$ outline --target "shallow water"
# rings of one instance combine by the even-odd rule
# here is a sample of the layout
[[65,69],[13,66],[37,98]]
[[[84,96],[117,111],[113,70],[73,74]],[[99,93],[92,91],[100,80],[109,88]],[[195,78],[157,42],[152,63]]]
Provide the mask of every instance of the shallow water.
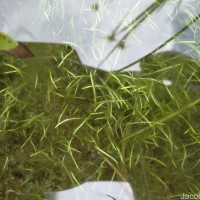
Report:
[[[6,55],[0,57],[0,99],[1,103],[0,110],[0,167],[1,175],[0,193],[1,199],[44,199],[44,192],[62,190],[75,186],[82,182],[89,180],[127,180],[131,185],[137,199],[178,199],[183,194],[199,193],[199,132],[200,128],[199,121],[199,63],[185,56],[172,52],[148,57],[142,62],[142,73],[119,73],[105,72],[81,66],[80,61],[76,54],[71,48],[59,45],[41,44],[28,44],[29,48],[33,51],[36,57],[28,59],[17,59]],[[163,83],[164,79],[171,80],[171,85],[167,86]],[[69,52],[73,52],[67,58],[63,59]]]

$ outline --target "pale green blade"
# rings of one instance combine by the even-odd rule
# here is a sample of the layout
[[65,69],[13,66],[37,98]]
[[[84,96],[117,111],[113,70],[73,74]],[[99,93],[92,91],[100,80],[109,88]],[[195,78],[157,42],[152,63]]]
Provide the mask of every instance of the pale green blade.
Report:
[[16,48],[18,46],[18,42],[13,39],[9,36],[2,32],[0,32],[0,50],[10,50]]

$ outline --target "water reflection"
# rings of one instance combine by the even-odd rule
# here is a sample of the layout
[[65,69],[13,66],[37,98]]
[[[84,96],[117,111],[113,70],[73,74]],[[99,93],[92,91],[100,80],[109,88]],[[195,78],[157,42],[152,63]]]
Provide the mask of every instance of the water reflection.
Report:
[[[72,1],[68,0],[64,1],[46,1],[38,0],[34,1],[28,0],[18,0],[14,2],[11,0],[1,2],[1,30],[9,34],[19,41],[34,42],[61,43],[66,43],[72,46],[76,49],[81,60],[84,64],[105,70],[118,70],[143,57],[155,49],[181,29],[182,25],[178,24],[181,19],[191,20],[200,13],[200,6],[198,1],[179,0],[173,1],[160,0],[155,3],[152,1],[144,1],[140,0],[134,1],[130,0],[120,1],[115,0],[111,1],[104,0],[100,1],[95,0],[81,1],[82,0]],[[183,39],[188,41],[188,31],[180,36],[177,40],[170,43],[162,49],[162,51],[171,50],[175,50],[184,53],[188,48],[188,44],[181,44]],[[196,41],[198,44],[199,37],[193,26],[190,30],[190,41]],[[140,66],[138,62],[127,70],[140,71]],[[179,44],[176,43],[179,39]]]
[[133,193],[129,183],[125,182],[120,182],[114,181],[108,182],[110,181],[98,181],[94,182],[87,182],[77,187],[63,191],[57,192],[51,192],[46,194],[46,199],[49,200],[53,200],[70,199],[79,200],[77,199],[98,200],[108,199],[125,200],[134,200]]

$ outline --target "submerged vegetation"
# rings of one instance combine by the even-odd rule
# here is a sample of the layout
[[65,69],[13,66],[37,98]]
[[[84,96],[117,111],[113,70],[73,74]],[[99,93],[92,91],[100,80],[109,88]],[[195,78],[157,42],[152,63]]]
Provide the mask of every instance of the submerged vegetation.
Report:
[[[200,19],[200,15],[186,5],[183,10],[190,16],[188,21],[181,16],[182,28],[145,57],[121,68],[118,72],[106,72],[84,66],[80,61],[75,51],[68,46],[52,44],[27,44],[28,48],[19,43],[18,47],[10,52],[14,55],[18,55],[21,59],[12,57],[8,55],[0,55],[0,188],[0,200],[40,200],[45,198],[45,192],[63,190],[76,186],[86,181],[107,180],[128,181],[131,185],[137,200],[181,199],[183,194],[200,194],[200,90],[200,56],[198,33],[199,28],[193,25]],[[122,19],[113,31],[106,37],[108,41],[117,42],[102,63],[119,47],[121,51],[128,47],[126,43],[131,35],[147,18],[151,24],[151,14],[166,4],[167,0],[156,0],[134,19],[128,20]],[[188,32],[186,41],[175,41],[190,48],[189,50],[195,51],[196,59],[174,52],[168,52],[156,53],[165,46],[189,29],[192,33],[192,37],[198,41],[191,41]],[[3,35],[0,39],[1,50],[8,50],[14,48],[11,40]],[[141,60],[141,72],[121,72]],[[101,4],[93,3],[91,9],[99,16],[99,12],[103,8]],[[44,13],[54,18],[56,23],[55,10],[48,8]],[[182,1],[173,1],[176,13]],[[123,33],[125,35],[118,41],[116,37]],[[95,24],[92,28],[99,31]],[[49,2],[43,1],[44,4]]]
[[[198,194],[200,190],[200,176],[199,172],[200,166],[200,126],[199,119],[200,99],[199,95],[200,87],[200,63],[188,57],[172,52],[159,53],[148,57],[143,60],[141,73],[126,72],[122,73],[105,72],[85,67],[78,64],[79,60],[74,51],[68,47],[56,45],[43,45],[41,53],[39,44],[31,44],[30,47],[36,57],[28,59],[18,59],[1,55],[0,60],[0,176],[1,181],[0,188],[0,199],[44,199],[44,192],[63,190],[77,185],[88,180],[113,180],[128,181],[132,185],[135,196],[139,199],[179,199],[182,194]],[[162,80],[167,80],[171,83],[167,86]]]

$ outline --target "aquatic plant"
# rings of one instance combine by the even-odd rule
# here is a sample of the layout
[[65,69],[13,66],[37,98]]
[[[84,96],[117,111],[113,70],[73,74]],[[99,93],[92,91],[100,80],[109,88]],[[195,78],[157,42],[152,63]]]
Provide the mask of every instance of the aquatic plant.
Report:
[[[199,144],[200,140],[199,110],[200,106],[199,90],[200,64],[199,60],[176,52],[153,52],[141,60],[141,72],[106,72],[84,66],[73,49],[66,45],[46,44],[27,44],[36,57],[25,59],[14,58],[7,55],[0,55],[0,153],[0,170],[1,174],[0,195],[3,199],[44,199],[44,192],[67,189],[88,180],[116,180],[129,181],[138,199],[175,199],[180,198],[182,194],[198,194],[200,190],[199,158],[200,152]],[[200,55],[198,47],[193,49]],[[169,84],[165,84],[167,80]]]

